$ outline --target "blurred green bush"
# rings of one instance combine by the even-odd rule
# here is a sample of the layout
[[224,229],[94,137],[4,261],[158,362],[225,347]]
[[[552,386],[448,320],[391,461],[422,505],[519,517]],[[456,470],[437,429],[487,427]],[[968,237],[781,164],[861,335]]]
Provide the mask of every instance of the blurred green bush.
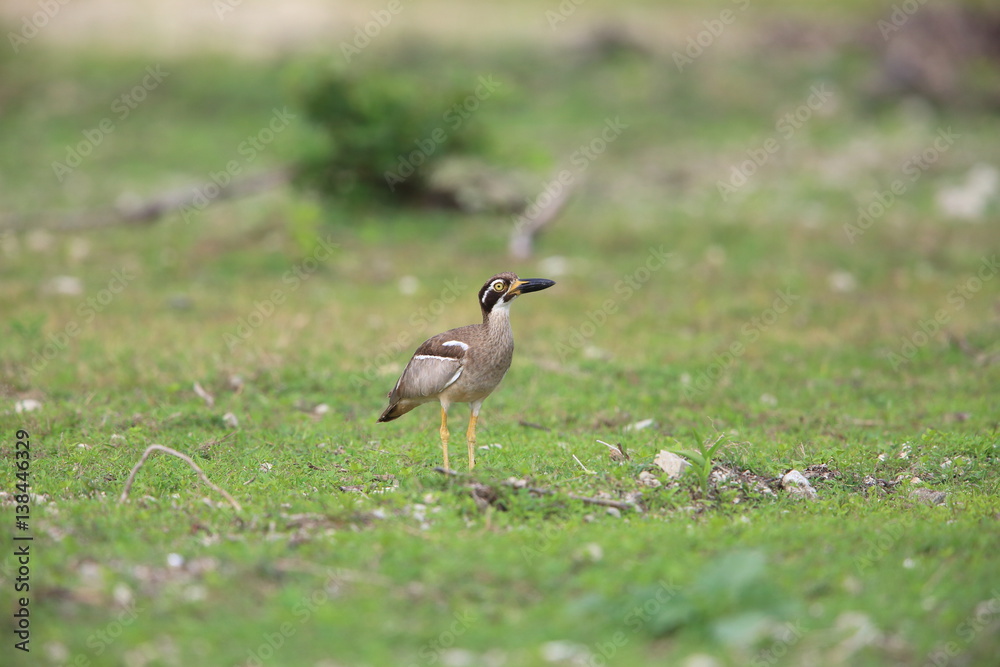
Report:
[[481,153],[486,145],[485,133],[473,114],[465,112],[470,98],[469,91],[429,82],[424,78],[383,71],[333,70],[314,76],[300,87],[299,96],[306,119],[320,130],[321,140],[304,148],[297,181],[301,186],[341,203],[372,201],[391,204],[413,203],[428,196],[428,180],[434,168],[443,158]]

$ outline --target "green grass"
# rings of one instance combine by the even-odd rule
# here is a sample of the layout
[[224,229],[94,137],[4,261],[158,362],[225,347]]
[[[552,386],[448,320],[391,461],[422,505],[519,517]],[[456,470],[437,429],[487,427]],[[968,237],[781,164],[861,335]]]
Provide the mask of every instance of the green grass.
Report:
[[[589,60],[559,52],[474,52],[448,58],[448,75],[459,81],[490,72],[510,86],[480,110],[497,163],[528,170],[543,184],[615,116],[630,126],[577,176],[582,186],[570,208],[539,242],[539,259],[517,264],[505,257],[509,218],[425,210],[318,209],[308,196],[291,189],[211,207],[187,223],[177,215],[149,227],[56,235],[35,230],[0,235],[1,490],[13,494],[15,432],[24,428],[32,437],[31,656],[3,649],[13,664],[399,665],[692,664],[705,653],[722,665],[987,664],[997,654],[998,550],[997,276],[968,284],[998,245],[995,197],[982,223],[949,220],[934,203],[938,189],[961,182],[973,164],[1000,160],[992,116],[973,108],[929,109],[906,103],[873,110],[856,94],[866,74],[864,56],[849,50],[816,59],[718,49],[681,77],[671,64],[633,56]],[[200,181],[232,159],[238,144],[290,100],[294,67],[193,57],[162,64],[172,75],[61,185],[49,166],[150,63],[142,58],[54,54],[35,63],[39,82],[6,112],[0,143],[1,206],[8,211],[101,206],[124,192],[151,193]],[[555,288],[517,301],[512,314],[518,347],[512,369],[481,415],[476,472],[440,476],[436,410],[426,407],[389,424],[375,424],[388,390],[417,343],[439,331],[478,320],[474,292],[492,272],[556,278]],[[836,103],[807,123],[725,203],[716,185],[823,81],[836,91]],[[850,242],[843,225],[901,174],[902,164],[949,125],[962,135],[862,236]],[[661,449],[693,449],[722,437],[708,495],[695,475],[653,489],[638,480]],[[117,500],[143,449],[155,442],[185,452],[244,508],[239,514],[178,459],[155,453],[138,473],[127,504]],[[825,464],[834,474],[812,480],[820,499],[798,502],[775,485],[783,472]],[[317,135],[295,122],[247,170],[279,165]],[[892,358],[941,309],[947,322],[900,364]],[[464,469],[464,405],[452,409],[452,466]],[[433,76],[441,53],[409,55],[415,75]],[[57,295],[46,287],[60,274],[80,279],[81,294]],[[573,496],[640,501],[622,512],[582,502]],[[7,556],[0,571],[4,601],[12,597],[15,560]],[[623,444],[632,459],[615,463],[597,440]],[[920,487],[948,494],[934,506],[912,495]],[[723,467],[759,482],[717,481]],[[14,413],[17,400],[40,400],[37,412]],[[420,280],[412,296],[397,287],[405,274]],[[366,67],[388,66],[392,56],[371,52]],[[211,407],[192,390],[195,381],[215,397]],[[8,527],[15,514],[10,495],[3,497]],[[509,479],[555,493],[534,495]]]

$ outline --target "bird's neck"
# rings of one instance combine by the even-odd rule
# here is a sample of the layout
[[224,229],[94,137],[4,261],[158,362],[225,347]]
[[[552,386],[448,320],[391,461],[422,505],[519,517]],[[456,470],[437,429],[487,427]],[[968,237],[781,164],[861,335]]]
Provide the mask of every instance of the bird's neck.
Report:
[[502,305],[498,303],[489,311],[483,313],[483,321],[482,325],[488,337],[493,340],[500,342],[513,342],[512,330],[509,317],[509,304]]

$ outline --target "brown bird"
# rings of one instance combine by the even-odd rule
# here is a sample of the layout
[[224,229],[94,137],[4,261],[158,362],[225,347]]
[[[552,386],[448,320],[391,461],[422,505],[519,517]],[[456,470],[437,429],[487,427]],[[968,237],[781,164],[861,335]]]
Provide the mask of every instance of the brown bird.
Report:
[[482,314],[482,323],[456,328],[432,337],[418,347],[393,389],[388,395],[389,405],[377,420],[382,423],[398,418],[421,404],[437,400],[441,406],[441,421],[440,432],[445,470],[449,469],[447,411],[452,403],[465,402],[470,404],[471,414],[466,436],[468,448],[469,470],[475,466],[476,424],[482,403],[501,382],[511,364],[514,346],[513,336],[509,318],[509,305],[518,295],[545,289],[555,284],[551,279],[519,279],[515,273],[505,272],[491,277],[478,292]]

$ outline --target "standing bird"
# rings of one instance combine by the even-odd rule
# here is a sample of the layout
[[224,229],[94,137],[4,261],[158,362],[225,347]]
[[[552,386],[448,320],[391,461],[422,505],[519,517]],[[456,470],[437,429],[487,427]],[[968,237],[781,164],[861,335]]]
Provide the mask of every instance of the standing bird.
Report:
[[441,407],[441,421],[440,432],[445,470],[449,469],[447,411],[452,403],[465,402],[470,403],[471,413],[467,434],[469,470],[475,466],[476,424],[482,403],[501,382],[511,364],[514,346],[513,336],[509,318],[510,303],[519,295],[545,289],[555,284],[553,280],[541,279],[520,280],[515,273],[505,272],[491,277],[478,292],[483,319],[482,323],[456,328],[432,337],[418,347],[393,389],[388,395],[389,404],[377,421],[384,422],[396,419],[423,403],[439,400]]

